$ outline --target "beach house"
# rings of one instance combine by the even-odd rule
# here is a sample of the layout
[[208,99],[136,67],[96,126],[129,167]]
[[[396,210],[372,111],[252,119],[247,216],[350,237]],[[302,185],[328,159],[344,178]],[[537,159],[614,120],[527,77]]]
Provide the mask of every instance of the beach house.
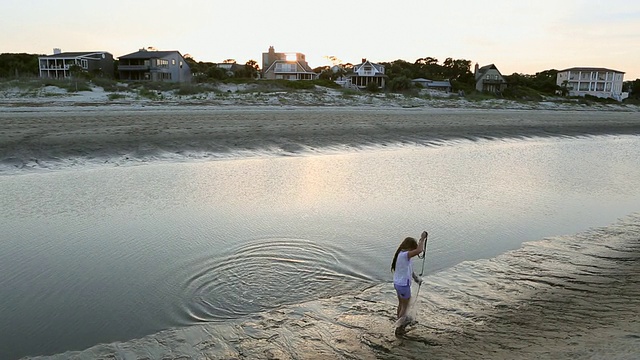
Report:
[[182,55],[177,51],[163,51],[144,49],[140,49],[139,51],[119,57],[118,73],[121,80],[142,81],[161,81],[187,83],[191,82],[191,71],[189,66]]
[[386,82],[385,67],[380,64],[374,63],[363,58],[361,63],[353,66],[353,72],[347,75],[350,84],[360,89],[365,89],[371,83],[376,84],[378,88],[384,88]]
[[611,98],[620,101],[628,97],[628,93],[622,92],[624,72],[605,68],[589,67],[574,67],[558,71],[557,75],[556,84],[561,87],[566,88],[569,96],[582,96],[589,95],[601,98]]
[[476,90],[480,92],[499,93],[503,91],[507,86],[507,82],[498,69],[494,64],[492,64],[481,67],[476,63],[474,72],[475,78],[475,86]]
[[417,78],[411,80],[413,84],[418,86],[424,89],[430,90],[434,90],[446,92],[451,92],[452,86],[449,80],[445,80],[437,81],[432,80],[423,78]]
[[301,53],[277,53],[272,45],[270,46],[268,52],[262,53],[262,78],[267,79],[303,80],[317,80],[318,74],[314,73],[312,69],[308,64],[305,58],[305,55]]
[[53,50],[53,55],[44,56],[38,57],[39,65],[39,78],[54,78],[59,79],[72,77],[75,65],[78,70],[99,76],[110,77],[114,77],[114,62],[113,55],[104,51],[80,52],[63,52],[57,48]]

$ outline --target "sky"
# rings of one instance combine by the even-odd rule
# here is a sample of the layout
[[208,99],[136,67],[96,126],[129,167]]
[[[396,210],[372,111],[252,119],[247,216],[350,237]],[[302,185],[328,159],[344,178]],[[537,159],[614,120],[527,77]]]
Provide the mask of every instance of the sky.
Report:
[[261,66],[261,54],[273,46],[277,52],[301,52],[311,67],[330,65],[329,55],[345,63],[358,64],[364,58],[376,62],[388,62],[400,59],[411,62],[423,57],[434,57],[441,63],[447,58],[469,60],[482,66],[494,63],[504,76],[516,73],[531,74],[550,69],[559,70],[576,66],[603,67],[625,72],[625,81],[640,78],[640,0],[413,0],[325,1],[273,0],[269,1],[239,0],[193,0],[181,1],[111,0],[107,1],[85,0],[2,0],[0,11],[4,16],[0,24],[0,53],[52,54],[55,47],[66,51],[107,51],[116,58],[149,47],[164,50],[177,50],[193,57],[196,61],[213,62],[234,59],[240,64],[255,59]]

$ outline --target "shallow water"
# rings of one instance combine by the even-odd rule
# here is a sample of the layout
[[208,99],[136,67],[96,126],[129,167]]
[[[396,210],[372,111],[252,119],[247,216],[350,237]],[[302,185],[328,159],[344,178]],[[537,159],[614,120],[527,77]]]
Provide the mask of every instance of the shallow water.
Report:
[[[116,341],[127,341],[163,330],[212,322],[223,326],[276,309],[312,306],[304,311],[346,316],[332,298],[321,304],[299,305],[315,299],[345,296],[371,296],[374,305],[363,313],[392,312],[394,296],[387,288],[390,258],[401,239],[427,229],[431,233],[426,268],[430,290],[422,296],[434,320],[431,337],[451,321],[460,332],[469,330],[460,324],[481,322],[485,307],[508,308],[521,298],[532,299],[523,288],[539,289],[540,284],[530,278],[534,272],[544,275],[561,273],[571,252],[583,246],[597,258],[600,245],[586,246],[576,233],[607,225],[640,209],[639,136],[599,136],[586,138],[465,141],[449,141],[438,147],[404,145],[341,153],[286,157],[275,157],[55,172],[0,177],[1,193],[0,292],[0,338],[5,342],[0,358],[53,354]],[[504,269],[514,258],[494,258],[507,251],[520,248],[523,242],[564,235],[573,237],[562,247],[569,255],[548,254],[540,243],[555,249],[563,240],[546,240],[533,246],[535,254],[526,258],[538,267],[522,269],[523,281]],[[628,271],[637,270],[637,221],[632,219],[621,231],[624,237],[612,250],[629,249],[631,262],[612,262],[601,275],[589,264],[593,277],[609,278],[609,270],[637,282]],[[623,302],[607,306],[615,314],[629,313]],[[585,292],[597,291],[599,287],[587,282]],[[244,326],[263,333],[264,326]],[[541,304],[540,316],[551,309]]]

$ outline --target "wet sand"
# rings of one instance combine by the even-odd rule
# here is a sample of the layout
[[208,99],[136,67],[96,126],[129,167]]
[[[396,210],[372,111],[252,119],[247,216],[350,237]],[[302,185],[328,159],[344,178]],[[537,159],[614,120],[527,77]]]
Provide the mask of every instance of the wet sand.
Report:
[[102,108],[78,109],[61,107],[52,109],[36,109],[0,112],[0,172],[70,160],[108,162],[115,156],[125,160],[142,161],[165,154],[177,157],[187,157],[194,153],[207,155],[244,151],[262,151],[266,149],[273,152],[298,153],[306,150],[330,147],[360,148],[369,145],[419,144],[434,145],[446,140],[599,135],[640,134],[640,116],[636,112],[602,111],[479,110],[443,109],[339,108],[298,108],[250,107],[222,108],[208,107]]

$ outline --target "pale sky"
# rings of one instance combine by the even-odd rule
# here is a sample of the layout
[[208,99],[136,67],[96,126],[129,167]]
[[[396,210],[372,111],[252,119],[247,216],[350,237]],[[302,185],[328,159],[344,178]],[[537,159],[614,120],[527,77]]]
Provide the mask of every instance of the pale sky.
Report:
[[329,64],[325,56],[334,56],[346,63],[359,63],[363,57],[375,62],[387,62],[399,59],[411,62],[424,57],[434,57],[441,63],[448,57],[471,60],[481,66],[494,63],[504,76],[514,73],[534,74],[547,69],[562,69],[576,66],[605,67],[625,72],[625,81],[640,78],[640,0],[394,0],[342,0],[307,1],[293,0],[254,1],[250,0],[195,0],[179,1],[113,0],[105,1],[83,0],[2,0],[0,7],[3,19],[0,23],[0,53],[52,54],[55,47],[66,51],[107,51],[117,57],[148,47],[190,54],[196,61],[217,62],[232,58],[243,64],[251,58],[261,64],[261,54],[274,45],[276,52],[304,52],[311,68]]

